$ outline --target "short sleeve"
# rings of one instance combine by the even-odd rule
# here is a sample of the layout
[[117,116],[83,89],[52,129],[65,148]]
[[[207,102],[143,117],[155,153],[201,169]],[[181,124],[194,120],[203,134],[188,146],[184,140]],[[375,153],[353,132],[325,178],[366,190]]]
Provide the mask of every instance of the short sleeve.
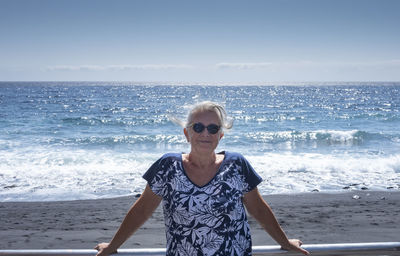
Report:
[[254,169],[251,165],[246,158],[241,155],[240,156],[242,170],[242,174],[244,179],[245,184],[243,193],[245,193],[249,192],[255,188],[262,182],[262,179]]
[[152,165],[145,173],[143,177],[148,183],[152,191],[156,194],[160,196],[162,196],[165,194],[166,174],[169,165],[170,159],[169,155],[166,154],[159,159],[155,162]]

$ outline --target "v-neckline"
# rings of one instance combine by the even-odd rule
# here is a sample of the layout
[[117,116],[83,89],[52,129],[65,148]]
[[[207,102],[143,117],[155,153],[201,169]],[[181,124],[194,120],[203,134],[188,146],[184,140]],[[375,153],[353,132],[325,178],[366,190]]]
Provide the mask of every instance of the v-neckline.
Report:
[[180,154],[181,165],[182,167],[182,171],[186,177],[189,181],[191,183],[195,186],[199,188],[203,188],[209,185],[216,177],[221,171],[222,168],[225,163],[225,162],[227,158],[227,153],[226,151],[222,151],[222,152],[217,153],[217,155],[219,154],[223,154],[224,156],[224,157],[218,169],[212,178],[205,184],[201,186],[197,184],[190,178],[185,169],[183,161],[183,154],[184,153]]

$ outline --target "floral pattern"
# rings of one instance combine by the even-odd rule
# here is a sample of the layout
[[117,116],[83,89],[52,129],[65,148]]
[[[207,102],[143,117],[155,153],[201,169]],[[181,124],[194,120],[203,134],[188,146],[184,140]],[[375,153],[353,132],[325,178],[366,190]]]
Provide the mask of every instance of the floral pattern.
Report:
[[200,187],[193,183],[185,173],[182,162],[182,154],[174,153],[166,154],[153,164],[143,177],[147,180],[152,191],[163,198],[163,208],[165,220],[167,241],[167,256],[183,255],[198,256],[219,255],[223,256],[232,255],[251,255],[251,236],[246,214],[242,201],[243,195],[256,187],[262,180],[243,156],[237,153],[229,152],[220,152],[226,155],[217,173],[209,183]]

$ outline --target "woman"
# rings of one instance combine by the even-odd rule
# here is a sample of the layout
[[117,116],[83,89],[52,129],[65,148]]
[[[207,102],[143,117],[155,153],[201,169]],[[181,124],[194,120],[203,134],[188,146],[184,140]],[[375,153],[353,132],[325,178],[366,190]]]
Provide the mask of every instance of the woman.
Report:
[[151,215],[162,200],[165,220],[167,241],[167,255],[251,255],[251,236],[244,207],[284,249],[296,251],[308,255],[307,251],[301,248],[301,240],[288,240],[269,207],[257,190],[257,186],[262,180],[243,156],[237,153],[229,152],[215,153],[215,149],[224,135],[223,129],[231,129],[232,123],[227,122],[226,111],[219,105],[212,102],[203,102],[194,107],[190,112],[183,132],[191,146],[190,154],[178,154],[174,153],[166,154],[153,164],[143,177],[148,183],[143,193],[129,211],[119,229],[110,243],[102,243],[96,246],[99,256],[108,255],[116,251]]

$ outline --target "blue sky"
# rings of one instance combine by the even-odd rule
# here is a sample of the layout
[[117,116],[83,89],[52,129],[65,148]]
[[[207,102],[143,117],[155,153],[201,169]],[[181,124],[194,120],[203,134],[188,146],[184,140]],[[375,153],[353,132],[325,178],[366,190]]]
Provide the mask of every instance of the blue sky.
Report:
[[0,81],[158,81],[214,83],[251,83],[297,81],[400,81],[400,1],[378,0],[293,0],[227,1],[223,0],[203,1],[134,0],[130,1],[75,0],[0,0]]

